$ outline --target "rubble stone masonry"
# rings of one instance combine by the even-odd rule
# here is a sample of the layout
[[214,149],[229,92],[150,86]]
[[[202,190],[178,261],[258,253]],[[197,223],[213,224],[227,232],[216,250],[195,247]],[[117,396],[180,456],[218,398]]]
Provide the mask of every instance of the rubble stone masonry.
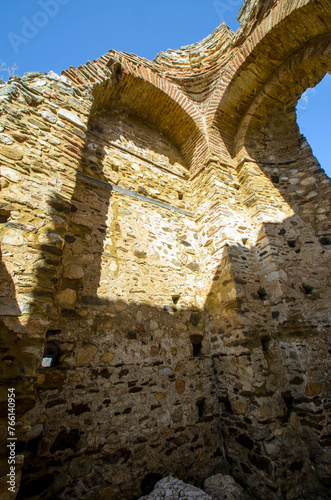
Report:
[[0,438],[3,445],[0,466],[0,497],[5,500],[17,496],[8,491],[7,405],[8,387],[16,390],[16,491],[20,499],[88,498],[130,500],[149,492],[156,481],[169,474],[200,487],[208,476],[220,472],[231,474],[244,489],[247,497],[261,500],[331,498],[330,376],[331,184],[297,126],[295,105],[304,90],[317,84],[331,68],[331,5],[329,0],[246,0],[239,14],[241,26],[235,34],[223,23],[202,42],[160,54],[152,61],[112,50],[94,62],[64,71],[62,75],[29,73],[0,85],[1,238],[0,344]]

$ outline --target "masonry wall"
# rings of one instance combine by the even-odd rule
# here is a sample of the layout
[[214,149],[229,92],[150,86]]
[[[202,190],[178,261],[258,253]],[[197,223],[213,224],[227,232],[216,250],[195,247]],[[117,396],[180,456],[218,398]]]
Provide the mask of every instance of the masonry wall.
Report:
[[13,77],[10,83],[0,86],[1,118],[1,245],[2,249],[1,322],[2,363],[1,370],[1,489],[4,499],[9,495],[6,482],[8,469],[6,444],[7,436],[7,387],[15,387],[16,399],[16,436],[21,443],[16,450],[16,481],[19,486],[25,436],[30,428],[25,417],[26,412],[33,407],[35,398],[34,385],[36,368],[41,362],[49,316],[52,312],[54,283],[61,256],[70,207],[70,202],[76,183],[75,175],[78,163],[80,149],[84,142],[85,119],[91,102],[89,93],[82,94],[79,90],[72,90],[70,81],[51,73],[47,76],[39,73],[30,73],[23,78]]
[[[1,231],[2,260],[1,315],[1,493],[11,499],[6,487],[7,459],[7,387],[15,387],[17,398],[17,482],[25,454],[19,498],[135,498],[149,491],[160,476],[171,474],[200,486],[205,478],[220,471],[232,474],[250,497],[263,499],[327,497],[330,484],[330,443],[327,394],[330,323],[330,183],[296,126],[295,105],[301,92],[321,79],[330,60],[330,39],[325,30],[329,21],[326,2],[248,3],[242,11],[243,26],[235,35],[224,24],[202,42],[160,55],[152,62],[114,51],[90,64],[63,72],[66,76],[31,74],[14,78],[0,89]],[[284,62],[267,55],[288,24],[291,28],[299,20],[306,25],[295,38],[293,29],[281,48]],[[205,53],[199,67],[199,52]]]
[[[185,208],[190,207],[190,193],[187,189],[187,171],[179,154],[164,138],[143,124],[120,117],[102,115],[90,120],[79,172],[86,177],[79,177],[72,199],[71,212],[55,287],[55,305],[47,332],[44,359],[55,354],[55,366],[37,369],[37,404],[28,416],[33,430],[40,433],[37,460],[33,451],[25,463],[26,470],[19,497],[44,495],[50,498],[59,493],[74,497],[95,489],[104,498],[133,498],[141,494],[150,477],[161,477],[170,473],[200,483],[211,470],[220,470],[224,456],[218,428],[218,416],[212,364],[204,331],[205,318],[196,297],[198,271],[197,240],[194,217]],[[132,195],[110,189],[111,183],[115,188],[126,189]],[[153,201],[167,203],[169,208],[156,205]],[[141,199],[131,198],[134,193],[141,194]],[[33,463],[33,474],[28,473]]]

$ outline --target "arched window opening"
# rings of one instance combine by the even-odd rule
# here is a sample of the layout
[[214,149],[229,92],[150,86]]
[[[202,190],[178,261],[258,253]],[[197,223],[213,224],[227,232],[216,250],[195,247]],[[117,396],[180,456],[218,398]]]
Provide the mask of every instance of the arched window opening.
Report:
[[307,89],[302,95],[297,104],[297,120],[301,134],[305,136],[315,156],[328,176],[331,177],[331,163],[329,151],[330,133],[331,107],[331,103],[330,99],[331,93],[331,75],[327,74],[323,79],[316,87]]

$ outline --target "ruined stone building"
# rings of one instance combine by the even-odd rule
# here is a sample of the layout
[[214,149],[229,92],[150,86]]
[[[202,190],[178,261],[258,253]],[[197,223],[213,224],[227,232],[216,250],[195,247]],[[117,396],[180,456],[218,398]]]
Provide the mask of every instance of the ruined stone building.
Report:
[[1,350],[1,499],[15,498],[7,489],[7,390],[16,388],[16,476],[20,499],[88,498],[129,500],[137,498],[157,479],[170,474],[200,487],[205,478],[217,472],[229,472],[251,497],[264,500],[329,498],[331,464],[329,356],[330,352],[331,184],[296,123],[296,104],[303,91],[316,85],[331,68],[331,0],[247,0],[239,13],[240,29],[234,33],[223,22],[210,36],[195,44],[159,54],[153,61],[113,50],[93,62],[55,74],[28,73],[0,86],[0,146],[1,178],[0,233],[2,258],[0,314]]

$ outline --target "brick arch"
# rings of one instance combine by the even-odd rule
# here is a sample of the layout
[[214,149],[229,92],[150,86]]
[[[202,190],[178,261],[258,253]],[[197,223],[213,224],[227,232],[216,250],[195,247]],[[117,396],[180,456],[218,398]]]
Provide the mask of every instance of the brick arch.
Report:
[[139,57],[135,56],[125,57],[128,55],[124,54],[123,55],[111,58],[107,64],[107,67],[113,68],[114,64],[122,66],[117,70],[127,75],[128,73],[139,80],[137,80],[138,86],[144,82],[148,83],[163,93],[180,106],[185,112],[194,122],[198,128],[202,129],[204,126],[203,116],[199,110],[191,100],[175,85],[168,80],[160,77],[152,65],[152,63],[144,59],[140,61]]
[[244,116],[239,126],[234,143],[234,155],[247,153],[245,149],[250,136],[256,134],[257,129],[261,130],[262,124],[270,121],[275,113],[279,114],[279,118],[283,120],[287,120],[289,115],[295,113],[295,107],[299,98],[307,88],[316,86],[326,74],[331,71],[331,33],[316,38],[307,46],[300,50],[285,62],[272,77],[258,94]]
[[111,80],[107,80],[101,84],[95,86],[93,90],[94,100],[94,104],[91,111],[92,114],[109,109],[118,111],[127,114],[133,118],[142,120],[158,130],[169,138],[181,152],[189,168],[194,160],[195,144],[203,142],[203,134],[196,122],[183,108],[180,103],[175,100],[167,93],[151,83],[141,78],[125,72],[122,79],[116,83]]
[[[329,33],[331,29],[331,7],[328,0],[322,0],[318,2],[311,0],[295,0],[297,1],[280,2],[274,7],[240,47],[231,65],[223,75],[214,93],[209,102],[207,122],[209,126],[214,126],[221,130],[221,135],[226,123],[227,132],[234,138],[241,120],[257,94],[283,63],[304,46],[309,46],[316,37]],[[231,155],[234,151],[230,149]]]
[[109,109],[120,111],[146,122],[167,136],[181,152],[189,168],[195,165],[201,160],[201,151],[205,157],[208,150],[204,117],[194,103],[175,85],[158,75],[149,61],[135,56],[114,51],[110,51],[108,55],[101,58],[93,63],[89,63],[76,69],[72,68],[62,73],[76,83],[80,83],[91,90],[94,98],[91,110],[91,115]]

